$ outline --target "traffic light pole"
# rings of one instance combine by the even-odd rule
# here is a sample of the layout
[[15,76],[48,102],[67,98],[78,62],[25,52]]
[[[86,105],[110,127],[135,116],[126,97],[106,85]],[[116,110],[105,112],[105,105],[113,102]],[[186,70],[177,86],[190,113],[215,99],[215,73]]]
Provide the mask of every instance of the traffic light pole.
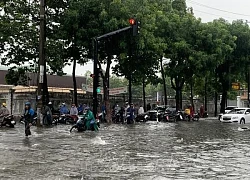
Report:
[[99,75],[99,71],[97,65],[98,67],[98,42],[103,39],[129,30],[132,29],[132,33],[134,37],[135,36],[138,34],[139,22],[133,19],[130,19],[130,22],[131,26],[127,27],[114,31],[111,32],[95,38],[93,39],[94,43],[94,70],[93,87],[93,112],[95,117],[97,115],[98,99],[98,91],[97,93]]
[[98,66],[98,44],[99,40],[110,37],[111,36],[118,34],[122,32],[124,32],[132,28],[132,26],[128,26],[130,27],[127,27],[111,32],[98,37],[94,38],[94,66],[93,71],[94,69],[93,87],[93,113],[95,117],[97,115],[98,101],[98,95],[97,91],[98,85],[98,79],[99,75]]

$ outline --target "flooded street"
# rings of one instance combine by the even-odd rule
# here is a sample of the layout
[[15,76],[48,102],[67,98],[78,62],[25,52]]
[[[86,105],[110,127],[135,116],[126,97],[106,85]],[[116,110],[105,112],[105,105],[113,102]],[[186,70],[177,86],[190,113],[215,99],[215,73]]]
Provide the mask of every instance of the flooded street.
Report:
[[32,179],[41,180],[45,179],[54,180],[92,180],[104,180],[108,179],[117,180],[125,180],[129,179],[142,180],[186,179],[249,179],[250,175],[250,131],[238,131],[238,124],[222,124],[217,120],[202,120],[198,122],[160,123],[159,124],[153,123],[130,125],[103,125],[98,133],[92,132],[79,133],[75,132],[69,133],[70,126],[60,125],[50,128],[37,129],[36,127],[32,127],[32,136],[28,138],[24,137],[23,124],[18,124],[15,129],[0,129],[0,179],[23,180]]

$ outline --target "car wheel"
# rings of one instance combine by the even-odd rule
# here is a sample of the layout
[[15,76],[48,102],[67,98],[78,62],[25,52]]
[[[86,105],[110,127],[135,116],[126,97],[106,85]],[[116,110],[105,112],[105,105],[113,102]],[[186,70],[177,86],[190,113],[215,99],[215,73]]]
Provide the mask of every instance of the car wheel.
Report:
[[245,119],[243,117],[240,121],[240,124],[245,124]]

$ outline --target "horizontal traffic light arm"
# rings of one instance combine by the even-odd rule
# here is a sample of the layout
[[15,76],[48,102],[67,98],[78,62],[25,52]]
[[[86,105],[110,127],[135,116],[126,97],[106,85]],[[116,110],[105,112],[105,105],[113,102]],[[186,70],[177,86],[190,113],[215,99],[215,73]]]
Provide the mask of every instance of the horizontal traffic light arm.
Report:
[[126,31],[132,28],[132,26],[128,26],[130,27],[127,27],[114,31],[111,32],[103,35],[96,38],[97,40],[101,40],[102,38],[106,38],[112,36],[116,34],[118,34],[122,32]]

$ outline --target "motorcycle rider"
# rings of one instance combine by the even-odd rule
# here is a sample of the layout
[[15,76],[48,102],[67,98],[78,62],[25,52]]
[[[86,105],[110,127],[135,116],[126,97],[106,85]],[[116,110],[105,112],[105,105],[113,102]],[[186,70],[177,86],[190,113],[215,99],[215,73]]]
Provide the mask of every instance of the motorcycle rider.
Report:
[[143,114],[144,113],[144,109],[142,105],[140,105],[140,107],[138,111],[138,115]]
[[52,115],[55,113],[55,110],[51,101],[50,103],[49,101],[48,106],[50,108]]
[[87,107],[85,108],[86,114],[86,123],[85,121],[86,125],[86,130],[98,131],[98,127],[96,123],[95,118],[92,111],[91,111],[89,107]]
[[125,114],[124,114],[126,118],[127,116],[127,109],[130,107],[128,102],[125,103],[125,109],[124,107]]
[[6,106],[7,106],[6,103],[2,103],[2,106],[0,110],[0,121],[1,125],[0,125],[1,127],[3,123],[4,125],[4,117],[5,117],[10,114],[9,111]]
[[127,124],[132,124],[134,121],[135,115],[135,111],[133,103],[132,102],[130,106],[127,110]]
[[62,103],[62,105],[60,109],[60,115],[68,114],[69,112],[68,108],[67,108],[65,103]]
[[116,106],[114,108],[114,114],[115,122],[119,122],[120,116],[120,111],[121,109],[117,103]]
[[52,113],[52,111],[50,107],[51,107],[52,103],[53,102],[49,102],[48,105],[45,105],[43,113],[43,125],[52,125],[53,118]]
[[73,103],[70,110],[70,115],[75,121],[79,118],[77,117],[78,115],[78,110],[75,105],[74,103]]
[[77,108],[79,116],[80,115],[84,114],[83,113],[83,109],[84,111],[83,106],[82,104],[79,104],[78,108]]
[[26,102],[25,105],[24,119],[25,123],[25,135],[27,136],[31,135],[30,127],[32,126],[33,120],[35,113],[33,109],[31,108],[31,104],[30,102]]

